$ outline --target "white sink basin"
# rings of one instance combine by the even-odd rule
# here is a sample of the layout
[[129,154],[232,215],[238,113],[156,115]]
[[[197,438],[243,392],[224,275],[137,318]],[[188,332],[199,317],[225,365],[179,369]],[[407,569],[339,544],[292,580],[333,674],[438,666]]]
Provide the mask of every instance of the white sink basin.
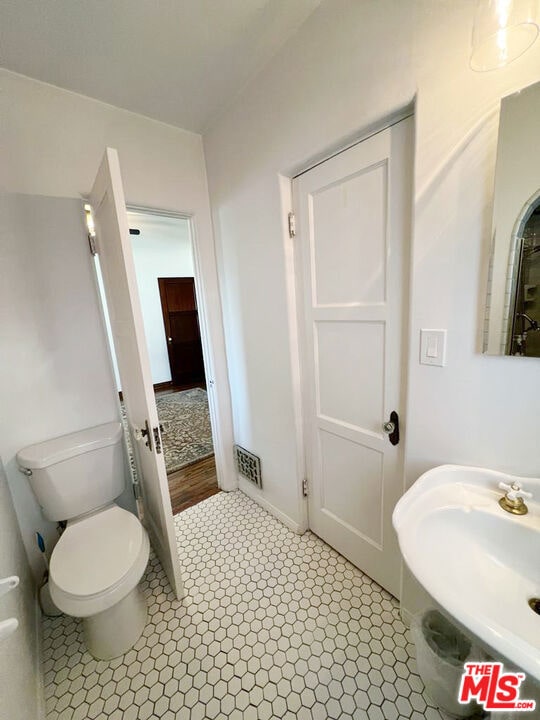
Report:
[[[435,600],[466,628],[531,676],[540,682],[540,616],[531,609],[527,601],[532,598],[540,598],[540,479],[520,478],[485,469],[452,465],[444,465],[428,471],[405,493],[396,506],[393,519],[403,557],[413,574]],[[498,488],[500,481],[510,484],[517,479],[534,497],[526,502],[530,512],[526,515],[516,516],[504,511],[497,502],[504,492]]]

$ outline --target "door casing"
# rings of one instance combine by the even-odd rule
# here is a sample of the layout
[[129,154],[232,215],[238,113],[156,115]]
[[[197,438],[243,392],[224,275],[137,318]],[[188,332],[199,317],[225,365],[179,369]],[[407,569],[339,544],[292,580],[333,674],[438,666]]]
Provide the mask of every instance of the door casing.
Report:
[[[194,263],[194,280],[207,390],[218,485],[221,490],[228,491],[238,489],[238,479],[233,454],[233,437],[232,414],[230,403],[229,388],[223,388],[215,381],[216,376],[227,377],[226,359],[215,355],[213,334],[209,319],[207,292],[208,281],[203,276],[203,254],[197,232],[197,218],[193,213],[167,210],[154,207],[126,203],[127,212],[141,213],[150,215],[183,219],[188,222]],[[208,274],[216,271],[215,256],[212,257],[213,268],[206,268]]]

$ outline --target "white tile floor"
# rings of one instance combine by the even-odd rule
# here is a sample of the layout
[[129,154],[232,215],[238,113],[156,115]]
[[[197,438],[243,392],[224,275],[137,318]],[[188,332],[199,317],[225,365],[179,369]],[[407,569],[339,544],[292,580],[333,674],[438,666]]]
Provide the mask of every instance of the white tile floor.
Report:
[[423,694],[407,632],[400,619],[397,601],[313,534],[295,535],[239,491],[230,494],[220,493],[176,517],[178,543],[187,597],[181,602],[174,601],[158,561],[152,558],[143,583],[149,603],[149,622],[135,648],[112,662],[96,661],[83,648],[81,623],[69,617],[47,618],[44,622],[44,664],[48,720],[84,720],[98,718],[117,720],[232,718],[263,720],[270,718],[392,720],[439,720],[442,716]]

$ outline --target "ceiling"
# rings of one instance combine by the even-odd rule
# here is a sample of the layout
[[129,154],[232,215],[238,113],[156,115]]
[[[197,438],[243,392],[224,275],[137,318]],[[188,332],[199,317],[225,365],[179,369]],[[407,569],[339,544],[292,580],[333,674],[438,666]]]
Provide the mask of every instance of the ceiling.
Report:
[[87,2],[68,0],[2,0],[0,12],[0,28],[1,64],[8,69],[195,132],[202,132],[220,112],[230,104],[245,86],[295,32],[322,0],[94,0]]

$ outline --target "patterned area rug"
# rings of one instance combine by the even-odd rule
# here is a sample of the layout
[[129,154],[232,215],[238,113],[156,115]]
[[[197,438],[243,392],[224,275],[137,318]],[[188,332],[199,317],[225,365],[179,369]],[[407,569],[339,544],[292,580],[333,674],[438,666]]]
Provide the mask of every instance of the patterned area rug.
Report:
[[[207,393],[203,388],[194,388],[189,390],[165,394],[156,397],[156,402],[159,420],[162,427],[162,441],[167,474],[174,472],[190,464],[213,455],[213,447]],[[133,449],[129,433],[124,403],[121,403],[122,418],[130,462],[134,477],[137,478],[137,471],[133,456]]]
[[167,473],[171,473],[194,462],[210,456],[213,452],[213,447],[207,393],[204,389],[195,388],[189,390],[159,395],[156,399],[158,414],[160,422],[163,427],[162,437]]

